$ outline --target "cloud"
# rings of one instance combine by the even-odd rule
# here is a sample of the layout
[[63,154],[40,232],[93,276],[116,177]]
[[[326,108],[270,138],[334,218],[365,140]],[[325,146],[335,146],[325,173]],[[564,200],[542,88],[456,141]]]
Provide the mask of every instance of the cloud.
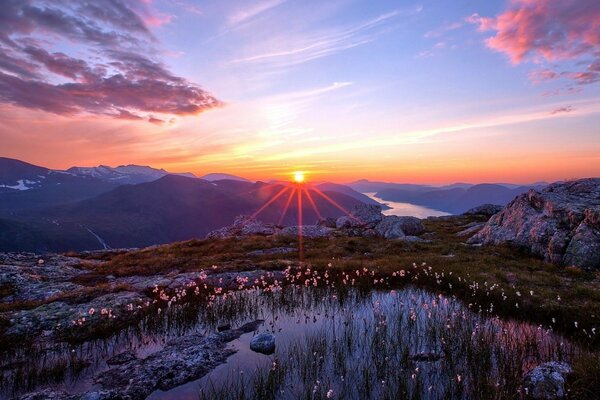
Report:
[[[489,48],[507,55],[513,64],[519,64],[526,61],[532,61],[536,63],[559,63],[563,70],[559,72],[561,76],[572,79],[580,84],[588,84],[600,81],[600,3],[595,1],[567,0],[512,0],[504,12],[493,18],[480,17],[477,13],[466,19],[467,21],[478,25],[479,31],[496,31],[495,35],[487,39],[486,43]],[[570,70],[569,63],[585,66],[577,71]],[[534,79],[541,76],[534,74]]]
[[386,31],[386,25],[394,18],[400,15],[400,11],[392,11],[354,26],[334,29],[323,32],[318,32],[295,40],[287,36],[281,42],[275,41],[269,43],[270,51],[251,55],[233,60],[234,64],[244,63],[261,64],[269,64],[277,66],[289,66],[303,63],[371,42],[378,36]]
[[446,33],[461,28],[464,24],[464,22],[460,21],[456,22],[450,23],[446,23],[439,27],[435,29],[429,31],[424,34],[425,39],[426,38],[434,38],[442,36]]
[[286,1],[284,0],[266,0],[250,5],[249,7],[242,10],[238,10],[229,17],[228,20],[229,25],[237,25],[255,17],[280,5]]
[[[158,54],[157,43],[148,26],[168,22],[169,17],[151,10],[145,2],[115,0],[77,1],[57,0],[50,3],[39,0],[5,0],[0,10],[0,102],[65,115],[84,113],[107,115],[117,118],[156,120],[162,119],[150,114],[186,115],[196,114],[221,105],[219,101],[196,84],[174,74],[159,60],[151,58],[148,54]],[[73,48],[76,56],[67,54],[65,49]]]
[[549,69],[542,69],[538,70],[535,70],[529,73],[528,78],[535,83],[539,83],[550,80],[557,79],[559,76],[559,74]]
[[550,114],[553,115],[564,113],[568,113],[573,111],[575,110],[572,106],[568,105],[570,106],[559,107],[551,111]]

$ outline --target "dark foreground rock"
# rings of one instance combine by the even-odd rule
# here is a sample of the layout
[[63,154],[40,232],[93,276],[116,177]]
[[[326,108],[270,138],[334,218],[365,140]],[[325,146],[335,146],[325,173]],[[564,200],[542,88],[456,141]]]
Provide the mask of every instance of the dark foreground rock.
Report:
[[105,390],[131,400],[144,399],[154,391],[159,390],[165,391],[201,377],[213,369],[218,365],[224,363],[229,356],[236,351],[225,347],[227,343],[238,338],[243,334],[254,331],[259,327],[262,321],[258,320],[233,330],[229,330],[207,336],[200,334],[194,334],[178,338],[171,341],[161,350],[143,359],[134,359],[114,367],[104,372],[97,377],[96,382]]
[[95,380],[100,389],[81,394],[72,395],[65,392],[47,389],[22,396],[19,400],[143,400],[156,390],[166,391],[186,383],[200,378],[225,361],[235,350],[226,347],[228,343],[246,333],[253,332],[262,324],[263,320],[257,320],[233,330],[228,330],[210,335],[192,334],[174,339],[167,343],[163,349],[154,353],[143,359],[137,358],[132,352],[126,352],[115,356],[107,361],[111,368],[97,376]]
[[553,362],[555,361],[542,364],[536,367],[525,376],[524,383],[524,388],[527,396],[537,400],[551,400],[564,398],[566,394],[565,389],[565,377],[573,371],[569,364],[562,362]]
[[266,354],[272,354],[275,350],[275,337],[272,333],[264,332],[256,335],[252,338],[249,345],[251,350],[259,353]]
[[472,244],[501,244],[506,243],[526,249],[550,262],[567,266],[573,265],[590,270],[600,270],[600,178],[590,178],[564,183],[552,184],[540,192],[533,190],[518,196],[500,212],[492,216],[483,228],[468,241]]
[[476,207],[470,209],[463,213],[463,215],[481,215],[489,217],[501,211],[505,206],[490,204],[483,204],[483,205]]

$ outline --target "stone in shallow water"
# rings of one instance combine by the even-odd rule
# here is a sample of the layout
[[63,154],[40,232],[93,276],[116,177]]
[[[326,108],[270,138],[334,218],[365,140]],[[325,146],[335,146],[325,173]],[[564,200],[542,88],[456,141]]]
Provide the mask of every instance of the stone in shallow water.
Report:
[[565,397],[565,376],[571,373],[572,369],[570,365],[564,362],[557,362],[553,361],[539,365],[528,373],[524,379],[524,386],[526,393],[534,399],[547,400],[561,399]]
[[275,335],[265,332],[263,332],[254,336],[250,342],[250,349],[256,352],[267,354],[272,354],[275,350]]

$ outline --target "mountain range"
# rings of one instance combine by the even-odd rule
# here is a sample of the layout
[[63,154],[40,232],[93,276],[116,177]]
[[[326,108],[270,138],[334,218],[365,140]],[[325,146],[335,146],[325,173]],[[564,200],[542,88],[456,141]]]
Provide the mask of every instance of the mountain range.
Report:
[[458,183],[438,187],[429,185],[403,184],[359,180],[346,186],[365,193],[372,193],[376,198],[384,201],[408,203],[423,206],[453,214],[460,214],[472,208],[485,204],[505,205],[518,195],[526,192],[530,189],[539,190],[549,185],[545,182],[538,182],[528,185],[520,185],[504,183],[486,183],[480,184]]
[[[108,248],[140,247],[194,238],[202,238],[209,232],[232,223],[237,215],[255,213],[267,202],[276,197],[258,216],[262,221],[287,225],[298,224],[299,201],[297,197],[289,198],[295,186],[285,182],[254,182],[238,176],[220,173],[210,173],[199,178],[190,173],[173,174],[163,169],[135,165],[84,167],[72,167],[66,170],[55,170],[34,165],[18,160],[0,157],[0,251],[51,251],[90,250]],[[423,185],[374,182],[363,180],[346,185],[324,182],[304,186],[311,189],[310,195],[302,191],[301,206],[304,224],[311,224],[321,217],[338,217],[358,203],[381,204],[363,193],[375,192],[377,197],[387,201],[407,202],[453,213],[461,213],[468,209],[485,203],[504,204],[530,187],[504,184],[478,184],[458,183],[441,187]]]
[[[62,171],[48,169],[12,159],[0,158],[0,251],[60,251],[131,247],[140,247],[194,238],[203,238],[209,231],[231,224],[236,216],[255,212],[281,192],[286,190],[259,214],[259,218],[267,222],[289,225],[298,224],[298,200],[294,195],[282,220],[282,215],[293,188],[283,183],[252,182],[232,175],[208,174],[210,180],[198,178],[190,174],[170,174],[166,171],[132,165],[113,168],[104,166],[87,168],[75,167]],[[333,184],[318,186],[324,197],[311,189],[311,198],[305,193],[301,196],[303,221],[313,224],[319,217],[339,217],[344,212],[324,198],[327,196],[345,210],[363,202],[374,202],[368,197],[349,188]]]

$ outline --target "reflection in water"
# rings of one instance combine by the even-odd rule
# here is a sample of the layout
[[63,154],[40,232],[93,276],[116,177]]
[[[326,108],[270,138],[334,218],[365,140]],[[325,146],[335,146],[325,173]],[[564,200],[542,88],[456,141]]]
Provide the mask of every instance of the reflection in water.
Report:
[[384,200],[381,198],[376,196],[376,193],[372,192],[363,194],[378,202],[387,205],[391,209],[383,210],[383,214],[387,215],[406,216],[413,216],[419,218],[426,218],[432,216],[441,216],[452,215],[448,213],[430,208],[409,203],[397,202]]
[[[91,388],[93,375],[107,368],[106,359],[125,350],[132,350],[141,358],[162,348],[169,339],[194,332],[213,333],[218,325],[229,324],[235,327],[249,321],[265,319],[259,331],[270,331],[276,335],[276,354],[269,356],[249,351],[249,342],[254,333],[246,334],[229,344],[238,352],[204,377],[166,392],[156,391],[148,398],[154,400],[178,399],[253,398],[327,398],[328,391],[337,398],[404,398],[409,397],[473,399],[485,397],[488,392],[514,396],[524,371],[542,361],[568,359],[575,349],[551,332],[536,326],[486,317],[469,309],[456,299],[409,287],[399,290],[371,290],[348,287],[309,287],[290,285],[271,293],[256,289],[231,293],[210,303],[195,302],[173,306],[166,312],[151,315],[139,324],[108,339],[88,342],[78,346],[56,345],[46,349],[20,349],[13,354],[12,363],[23,368],[5,369],[2,382],[6,397],[18,377],[62,366],[70,366],[54,378],[61,388],[73,393],[80,393]],[[38,377],[35,386],[44,384]]]

